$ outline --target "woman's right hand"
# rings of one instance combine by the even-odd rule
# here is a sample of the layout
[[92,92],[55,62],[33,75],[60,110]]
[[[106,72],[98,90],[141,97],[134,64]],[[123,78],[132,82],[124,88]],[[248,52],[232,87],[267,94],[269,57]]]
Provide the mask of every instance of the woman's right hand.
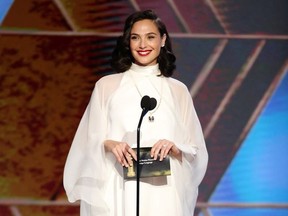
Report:
[[105,140],[104,143],[105,150],[109,152],[112,152],[119,163],[123,166],[128,167],[133,165],[133,157],[135,161],[136,159],[137,161],[137,156],[135,151],[126,143],[112,140]]

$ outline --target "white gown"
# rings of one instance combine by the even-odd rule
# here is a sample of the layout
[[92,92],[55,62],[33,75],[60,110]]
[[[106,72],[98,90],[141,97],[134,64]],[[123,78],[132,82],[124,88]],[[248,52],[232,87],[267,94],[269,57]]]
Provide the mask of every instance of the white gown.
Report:
[[[174,79],[157,76],[159,72],[158,65],[143,67],[133,64],[130,69],[124,73],[116,74],[103,77],[97,82],[89,103],[77,130],[66,163],[64,173],[64,186],[70,203],[81,199],[81,216],[136,216],[136,181],[132,180],[127,181],[123,180],[123,168],[115,159],[113,154],[104,152],[103,141],[107,139],[125,141],[132,147],[136,147],[137,135],[137,127],[142,110],[140,106],[141,99],[145,94],[157,100],[157,107],[142,118],[140,146],[151,146],[160,139],[166,139],[175,143],[178,148],[182,150],[183,154],[182,163],[173,158],[170,159],[171,171],[171,176],[147,178],[140,180],[140,216],[158,216],[193,216],[198,191],[198,186],[202,180],[206,170],[208,157],[202,132],[189,92],[185,85]],[[154,117],[153,123],[148,120],[149,114]]]

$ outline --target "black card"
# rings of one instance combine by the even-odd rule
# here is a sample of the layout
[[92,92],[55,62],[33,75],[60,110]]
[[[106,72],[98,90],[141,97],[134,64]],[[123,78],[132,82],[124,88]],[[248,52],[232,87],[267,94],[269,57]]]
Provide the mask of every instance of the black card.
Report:
[[[150,156],[151,147],[146,147],[144,148],[140,148],[140,158],[139,162],[140,178],[150,177],[163,176],[171,175],[170,163],[170,159],[168,154],[162,161],[159,161],[159,159],[155,160]],[[123,171],[124,177],[124,179],[135,179],[137,175],[137,162],[133,160],[133,166],[129,167],[124,167]],[[137,148],[133,150],[137,151]]]

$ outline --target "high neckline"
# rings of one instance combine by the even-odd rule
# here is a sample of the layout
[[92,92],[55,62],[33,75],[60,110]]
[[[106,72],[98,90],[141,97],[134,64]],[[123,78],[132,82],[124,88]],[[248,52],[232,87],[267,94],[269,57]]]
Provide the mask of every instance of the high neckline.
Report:
[[130,68],[130,71],[138,74],[149,75],[158,75],[162,74],[160,72],[158,63],[154,65],[148,66],[141,66],[134,63],[133,62]]

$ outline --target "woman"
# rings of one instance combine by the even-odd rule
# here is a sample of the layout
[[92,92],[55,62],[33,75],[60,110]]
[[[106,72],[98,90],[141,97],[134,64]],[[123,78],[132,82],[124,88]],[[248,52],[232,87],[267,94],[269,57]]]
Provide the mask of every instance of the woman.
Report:
[[162,216],[193,216],[198,192],[198,187],[203,178],[206,171],[208,157],[200,124],[193,105],[192,99],[186,86],[171,77],[175,68],[175,57],[172,52],[170,39],[165,26],[152,10],[131,14],[126,20],[123,33],[119,38],[112,56],[112,66],[118,73],[101,78],[96,84],[90,101],[80,123],[72,144],[66,163],[64,173],[64,186],[70,203],[81,199],[80,215],[127,216],[135,216],[136,210],[136,181],[123,179],[123,167],[130,167],[137,158],[136,152],[132,149],[137,146],[137,126],[142,109],[139,104],[144,95],[156,98],[157,106],[143,118],[140,142],[141,147],[151,147],[151,158],[161,161],[169,155],[170,161],[171,175],[155,177],[140,178],[140,216],[147,216],[157,215]]

